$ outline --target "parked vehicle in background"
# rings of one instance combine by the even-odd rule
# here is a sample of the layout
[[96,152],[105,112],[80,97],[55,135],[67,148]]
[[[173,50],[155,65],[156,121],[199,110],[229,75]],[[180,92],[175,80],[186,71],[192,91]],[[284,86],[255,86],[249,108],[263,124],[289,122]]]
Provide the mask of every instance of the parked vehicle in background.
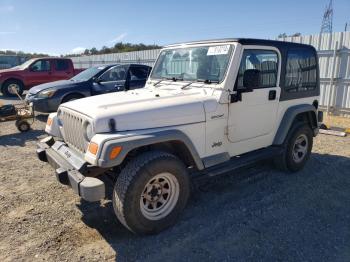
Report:
[[190,179],[202,176],[214,176],[231,173],[261,161],[272,159],[280,169],[290,172],[300,171],[310,158],[313,142],[313,137],[317,135],[319,123],[322,119],[322,112],[318,111],[320,89],[318,61],[315,48],[309,45],[257,39],[225,39],[194,42],[167,46],[160,53],[145,88],[117,94],[102,95],[62,104],[56,113],[50,114],[45,131],[58,139],[48,136],[38,144],[37,155],[40,160],[49,162],[55,169],[57,178],[61,183],[71,186],[74,191],[87,201],[98,201],[105,197],[105,183],[101,175],[107,173],[112,179],[114,187],[112,200],[115,213],[122,224],[135,233],[144,234],[156,233],[172,225],[185,207],[190,194]]
[[65,58],[39,58],[33,59],[27,61],[21,65],[8,69],[0,70],[0,89],[4,96],[14,96],[13,88],[15,88],[20,95],[26,90],[34,86],[45,83],[60,80],[69,79],[85,69],[74,69],[74,67],[71,59]]
[[111,65],[94,67],[87,69],[69,80],[64,80],[52,82],[36,86],[30,89],[26,97],[26,101],[33,104],[35,110],[41,112],[56,112],[60,104],[74,100],[90,96],[113,92],[136,89],[144,87],[149,74],[151,70],[151,67],[138,64],[124,64],[122,65]]
[[24,63],[26,60],[26,58],[22,56],[18,55],[1,55],[0,53],[0,70],[2,69],[6,69],[14,67]]

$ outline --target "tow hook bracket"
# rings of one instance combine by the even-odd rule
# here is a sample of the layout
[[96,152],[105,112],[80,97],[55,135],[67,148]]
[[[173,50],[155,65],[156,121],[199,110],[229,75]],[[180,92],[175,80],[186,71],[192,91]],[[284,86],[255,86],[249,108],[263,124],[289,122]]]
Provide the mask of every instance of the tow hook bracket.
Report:
[[67,185],[69,185],[69,181],[68,174],[67,170],[66,170],[62,168],[59,168],[55,170],[57,180],[62,184]]
[[55,141],[53,137],[51,136],[47,136],[49,137],[46,137],[40,141],[40,142],[44,143],[50,147],[55,143]]
[[44,148],[37,148],[36,152],[38,157],[40,161],[47,162],[48,162],[45,150]]

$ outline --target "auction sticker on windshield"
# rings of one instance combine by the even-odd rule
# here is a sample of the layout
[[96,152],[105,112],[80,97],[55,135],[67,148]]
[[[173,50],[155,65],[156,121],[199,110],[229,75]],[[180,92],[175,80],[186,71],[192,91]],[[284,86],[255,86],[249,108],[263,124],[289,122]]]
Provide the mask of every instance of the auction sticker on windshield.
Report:
[[230,46],[231,45],[223,45],[219,46],[213,46],[209,47],[207,54],[207,56],[218,55],[223,55],[228,53]]

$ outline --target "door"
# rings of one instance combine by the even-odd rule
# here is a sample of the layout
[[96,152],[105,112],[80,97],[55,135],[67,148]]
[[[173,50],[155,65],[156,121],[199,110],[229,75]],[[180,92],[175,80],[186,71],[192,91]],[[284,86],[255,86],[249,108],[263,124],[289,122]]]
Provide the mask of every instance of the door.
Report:
[[141,66],[131,66],[129,70],[129,89],[136,89],[144,87],[145,84],[148,77],[149,71],[149,67]]
[[74,75],[73,69],[69,60],[65,59],[56,59],[58,60],[53,60],[54,68],[53,74],[52,74],[55,81],[60,80],[64,80],[72,78]]
[[118,66],[113,67],[108,70],[99,77],[93,84],[92,90],[92,94],[95,95],[112,92],[120,91],[125,90],[126,79],[127,75],[127,66],[122,66],[118,65]]
[[49,59],[41,59],[31,64],[28,69],[29,71],[26,77],[27,82],[29,87],[33,86],[53,81],[52,76],[52,70],[51,72],[52,67]]
[[280,56],[278,50],[273,48],[258,47],[253,48],[244,48],[242,53],[240,65],[235,84],[234,90],[244,90],[243,76],[246,70],[252,69],[259,74],[257,87],[247,92],[241,91],[241,101],[233,102],[229,104],[228,134],[228,138],[231,143],[243,143],[242,149],[237,151],[241,153],[267,146],[271,143],[271,139],[274,130],[278,107],[278,103],[280,92],[279,83],[280,67]]

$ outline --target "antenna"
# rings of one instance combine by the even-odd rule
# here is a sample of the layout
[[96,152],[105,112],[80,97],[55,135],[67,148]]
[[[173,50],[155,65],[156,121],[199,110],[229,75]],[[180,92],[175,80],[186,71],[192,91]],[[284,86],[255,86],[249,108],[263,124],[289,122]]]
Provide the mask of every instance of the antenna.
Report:
[[324,33],[332,33],[333,29],[333,0],[330,0],[329,4],[330,5],[326,6],[325,13],[324,11],[321,27],[321,34]]

